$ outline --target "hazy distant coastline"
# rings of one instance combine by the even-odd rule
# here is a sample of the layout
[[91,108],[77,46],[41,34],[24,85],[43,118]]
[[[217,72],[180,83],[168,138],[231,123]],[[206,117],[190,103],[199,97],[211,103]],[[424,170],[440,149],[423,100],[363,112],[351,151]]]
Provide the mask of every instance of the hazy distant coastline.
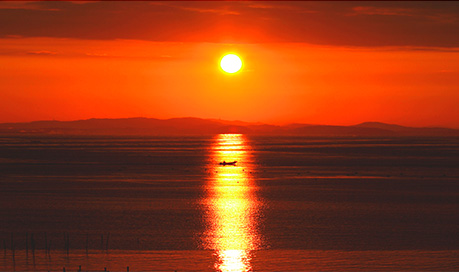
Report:
[[37,121],[22,123],[0,123],[0,134],[27,135],[130,135],[144,136],[189,135],[204,135],[226,133],[241,133],[255,135],[291,135],[314,136],[366,136],[370,137],[387,136],[459,136],[459,129],[436,127],[408,127],[377,122],[367,122],[355,125],[347,126],[314,125],[304,124],[292,124],[280,126],[258,123],[253,123],[238,121],[230,121],[213,119],[185,118],[159,119],[138,117],[140,118],[100,119],[93,119],[70,121]]

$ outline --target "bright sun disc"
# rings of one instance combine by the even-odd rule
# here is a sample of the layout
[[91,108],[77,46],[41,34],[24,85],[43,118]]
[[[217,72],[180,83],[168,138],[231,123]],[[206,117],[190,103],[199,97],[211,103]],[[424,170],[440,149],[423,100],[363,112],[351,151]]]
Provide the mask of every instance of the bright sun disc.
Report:
[[240,58],[237,55],[233,54],[227,54],[229,55],[225,55],[221,60],[220,65],[223,70],[228,73],[234,73],[240,70],[242,66],[242,62]]

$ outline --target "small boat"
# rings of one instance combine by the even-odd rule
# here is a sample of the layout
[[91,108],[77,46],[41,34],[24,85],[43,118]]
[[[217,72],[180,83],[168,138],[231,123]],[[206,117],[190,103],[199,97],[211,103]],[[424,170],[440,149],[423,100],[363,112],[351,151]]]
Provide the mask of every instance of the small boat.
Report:
[[223,166],[228,165],[236,165],[237,161],[229,162],[224,161],[219,163],[221,165],[225,165]]

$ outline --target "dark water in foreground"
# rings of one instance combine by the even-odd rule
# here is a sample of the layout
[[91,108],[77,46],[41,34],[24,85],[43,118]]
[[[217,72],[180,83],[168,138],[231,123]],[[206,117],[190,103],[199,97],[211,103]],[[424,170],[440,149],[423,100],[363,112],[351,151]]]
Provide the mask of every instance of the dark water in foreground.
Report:
[[[75,271],[80,264],[83,270],[125,270],[128,265],[131,271],[148,270],[211,270],[226,271],[267,270],[392,271],[396,270],[437,271],[459,271],[459,138],[394,138],[374,139],[352,138],[251,137],[240,135],[218,135],[213,137],[128,138],[98,137],[0,137],[0,270],[60,270],[64,267]],[[238,161],[236,166],[220,166],[219,161]]]

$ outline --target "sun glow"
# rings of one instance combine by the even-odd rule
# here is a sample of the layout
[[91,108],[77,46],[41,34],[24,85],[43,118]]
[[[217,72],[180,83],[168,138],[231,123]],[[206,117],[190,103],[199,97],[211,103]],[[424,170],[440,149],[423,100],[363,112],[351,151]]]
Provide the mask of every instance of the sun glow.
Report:
[[235,73],[239,71],[242,67],[242,61],[239,56],[238,56],[234,54],[227,54],[221,59],[220,64],[222,70],[228,73]]

